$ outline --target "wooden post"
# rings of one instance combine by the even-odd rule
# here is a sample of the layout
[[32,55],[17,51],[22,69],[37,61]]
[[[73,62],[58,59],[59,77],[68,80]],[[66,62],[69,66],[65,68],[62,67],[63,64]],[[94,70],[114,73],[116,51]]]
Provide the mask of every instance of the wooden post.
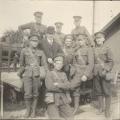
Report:
[[0,42],[0,81],[1,95],[1,100],[0,98],[1,104],[0,102],[1,106],[0,110],[1,116],[2,119],[3,117],[3,82],[1,78],[2,68],[2,46]]
[[11,56],[11,45],[9,43],[8,50],[8,72],[10,72],[10,68]]

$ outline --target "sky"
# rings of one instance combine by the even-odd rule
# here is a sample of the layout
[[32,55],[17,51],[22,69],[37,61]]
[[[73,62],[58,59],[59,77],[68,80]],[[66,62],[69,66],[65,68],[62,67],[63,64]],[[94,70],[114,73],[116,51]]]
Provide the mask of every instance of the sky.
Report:
[[[7,30],[17,30],[18,26],[29,22],[34,21],[33,13],[36,11],[41,11],[44,13],[42,23],[48,26],[51,25],[55,25],[53,24],[57,21],[60,21],[64,23],[63,30],[64,33],[70,33],[73,28],[74,28],[73,21],[73,17],[74,15],[78,15],[82,16],[82,22],[81,24],[87,28],[90,34],[92,34],[93,22],[93,1],[56,1],[54,0],[50,1],[44,0],[46,1],[40,0],[0,0],[0,36]],[[95,4],[95,14],[94,21],[95,19],[94,26],[94,30],[97,31],[98,31],[103,27],[115,16],[120,12],[120,6],[119,8],[120,2],[118,1],[96,1]]]

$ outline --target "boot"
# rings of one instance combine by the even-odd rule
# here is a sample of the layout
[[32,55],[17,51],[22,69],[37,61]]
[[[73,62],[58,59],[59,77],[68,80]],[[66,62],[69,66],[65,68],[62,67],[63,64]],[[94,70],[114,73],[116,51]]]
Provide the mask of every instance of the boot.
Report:
[[103,114],[104,110],[104,100],[103,96],[98,96],[99,109],[97,114],[99,114],[97,115]]
[[31,99],[27,99],[25,100],[26,108],[26,112],[24,117],[27,118],[30,116],[31,110]]
[[32,106],[32,110],[31,117],[34,118],[36,117],[36,108],[38,100],[39,99],[35,98],[33,100]]
[[79,97],[77,96],[78,97],[74,97],[74,109],[73,113],[74,115],[78,112],[79,104]]
[[109,97],[105,97],[105,116],[106,118],[110,118],[111,116],[110,109],[111,101],[111,97],[107,96]]

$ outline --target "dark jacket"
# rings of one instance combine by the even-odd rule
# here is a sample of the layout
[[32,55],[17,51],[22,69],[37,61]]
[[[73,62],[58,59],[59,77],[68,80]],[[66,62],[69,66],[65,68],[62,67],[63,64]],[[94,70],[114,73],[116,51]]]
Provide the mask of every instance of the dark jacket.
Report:
[[40,68],[38,67],[43,66],[47,69],[46,57],[45,56],[43,52],[43,51],[36,49],[34,53],[33,54],[32,56],[31,53],[31,49],[29,48],[25,48],[21,51],[20,60],[20,71],[21,73],[24,69],[24,76],[30,77],[35,76],[39,76],[40,74]]
[[[54,94],[54,96],[55,104],[58,105],[68,104],[69,102],[68,98],[67,97],[67,92],[65,90],[61,89],[57,88],[59,87],[54,86],[55,81],[56,82],[60,84],[60,83],[65,84],[69,83],[67,79],[67,77],[65,73],[63,72],[49,71],[51,72],[48,72],[46,76],[45,83],[47,91],[48,92],[50,92]],[[57,78],[55,74],[57,74],[58,78]]]

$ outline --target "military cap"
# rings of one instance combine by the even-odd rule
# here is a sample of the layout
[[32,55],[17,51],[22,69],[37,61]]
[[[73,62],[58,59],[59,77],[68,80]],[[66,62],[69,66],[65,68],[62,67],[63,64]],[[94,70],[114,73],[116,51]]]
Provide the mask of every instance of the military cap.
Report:
[[95,38],[98,38],[105,37],[105,33],[100,31],[101,32],[96,32],[94,35]]
[[71,34],[67,34],[66,36],[65,34],[65,39],[69,39],[73,40],[73,36]]
[[64,54],[63,53],[59,53],[54,57],[54,61],[64,61]]
[[88,37],[84,34],[78,34],[77,39],[86,38]]
[[48,26],[47,29],[47,33],[50,34],[54,34],[55,32],[55,28],[52,26]]
[[73,17],[75,21],[78,21],[83,17],[79,16],[73,16]]
[[[32,41],[38,41],[39,39],[39,35],[35,34],[31,34],[29,37],[29,40]],[[37,37],[37,39],[34,38]],[[35,39],[32,39],[33,38]]]
[[64,24],[61,22],[55,22],[55,26],[62,26]]
[[38,11],[36,12],[34,12],[34,16],[39,17],[40,17],[44,14],[42,12]]

